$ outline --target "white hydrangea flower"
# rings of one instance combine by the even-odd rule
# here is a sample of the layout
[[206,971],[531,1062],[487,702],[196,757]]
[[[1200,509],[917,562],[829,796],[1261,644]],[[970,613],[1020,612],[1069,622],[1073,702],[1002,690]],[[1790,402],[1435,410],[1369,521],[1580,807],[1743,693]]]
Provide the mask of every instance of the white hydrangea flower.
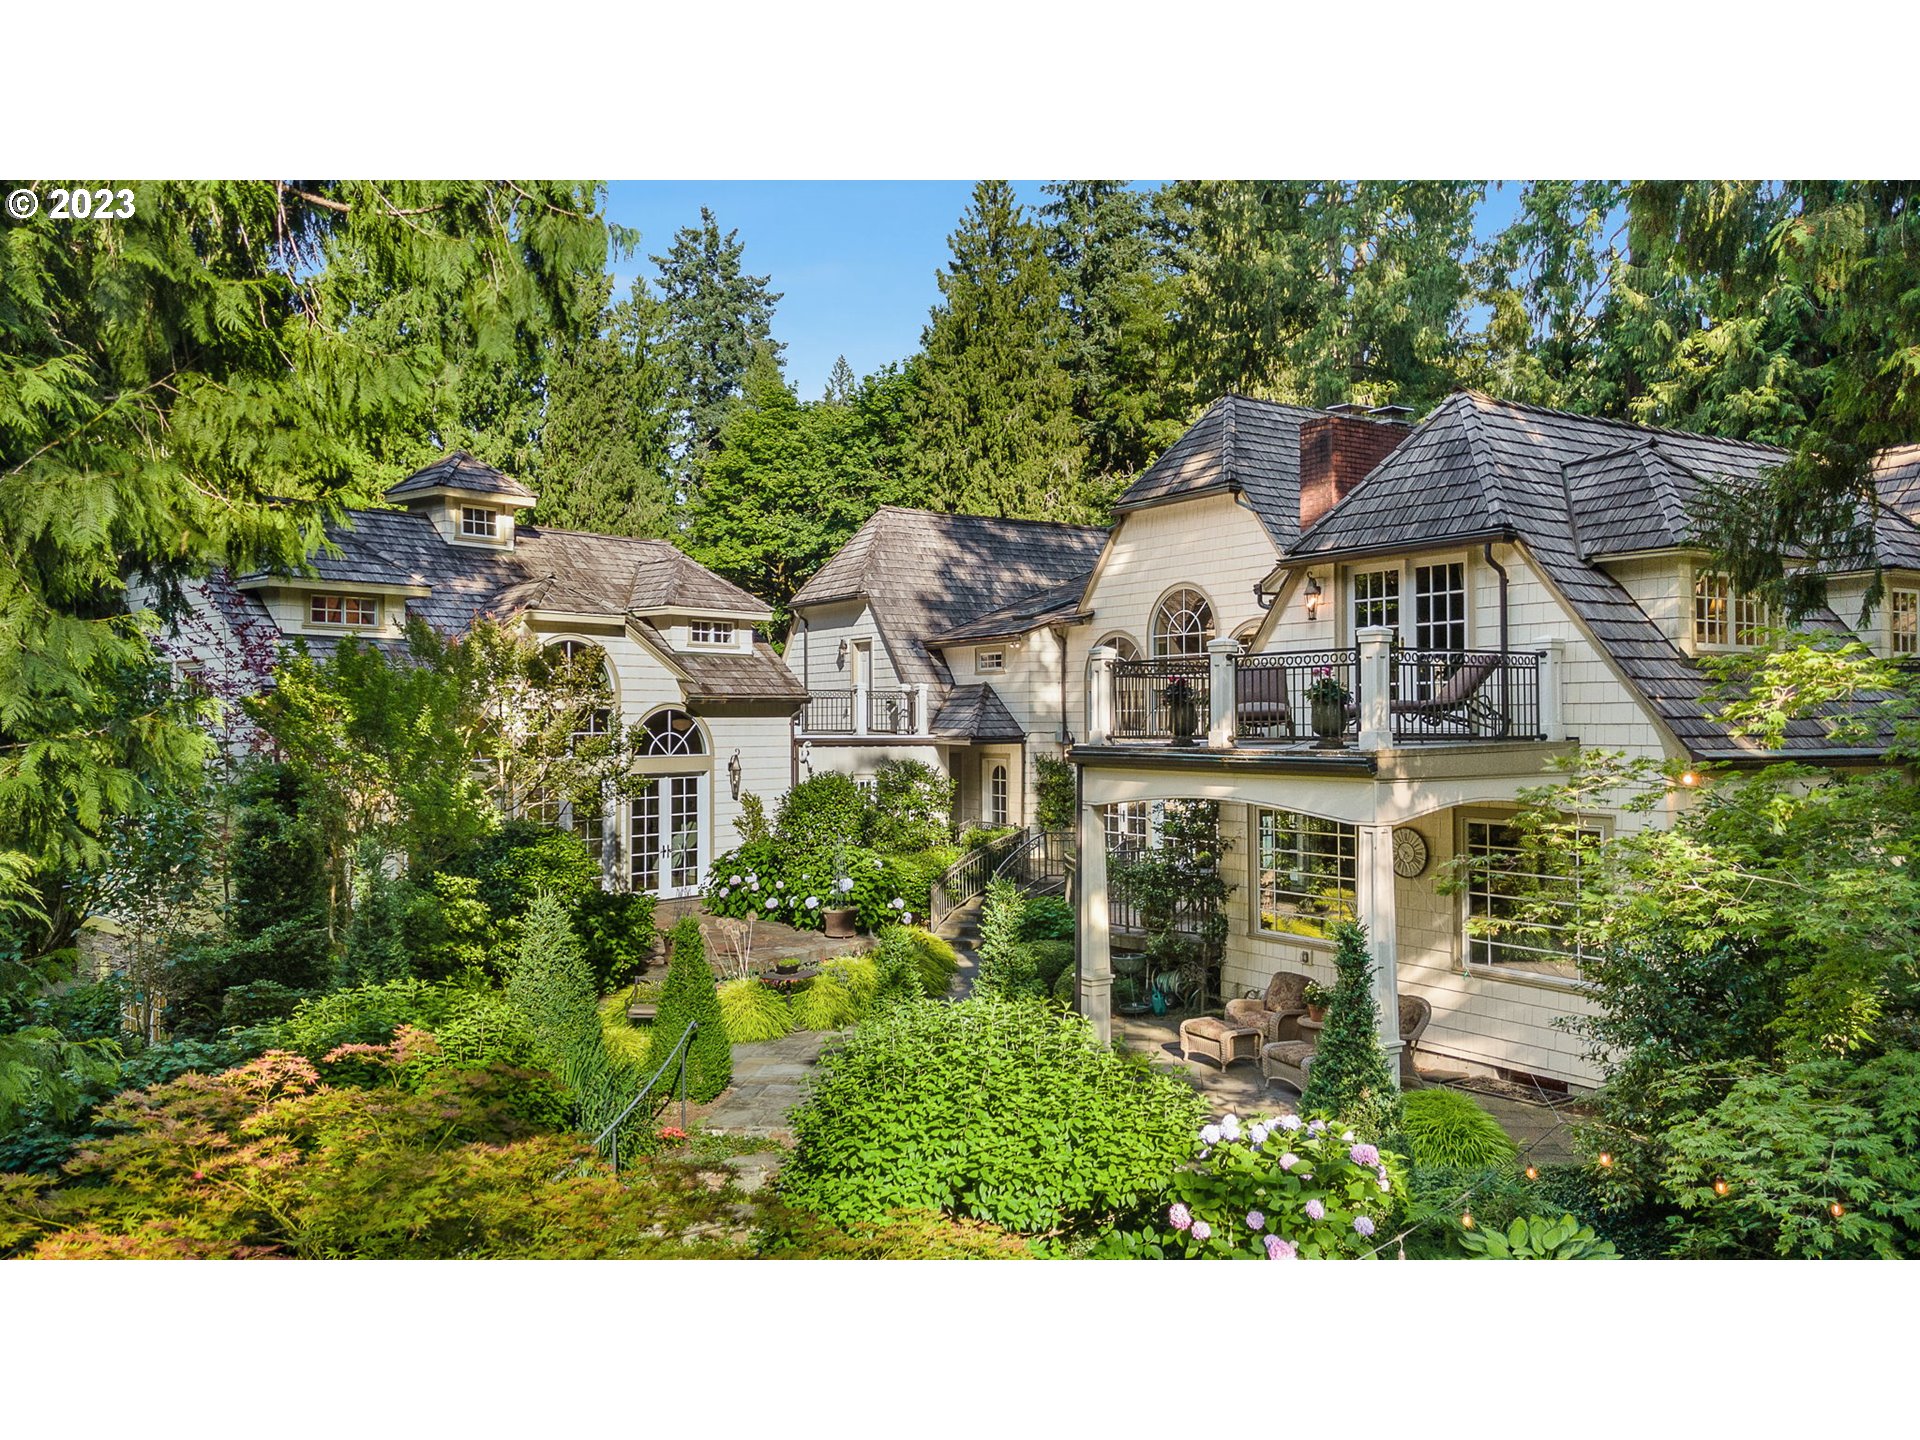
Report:
[[765,907],[770,910],[776,909],[779,903],[777,897],[768,897],[764,903]]
[[889,902],[889,908],[900,910],[904,908],[904,901],[901,897],[896,897]]
[[1278,1126],[1285,1131],[1292,1132],[1299,1130],[1302,1123],[1297,1115],[1289,1114],[1279,1117]]
[[731,877],[729,883],[730,886],[737,886],[741,884],[742,877],[736,874]]
[[1256,1122],[1248,1130],[1248,1140],[1253,1147],[1258,1148],[1263,1145],[1269,1134],[1269,1128],[1263,1123]]
[[1222,1137],[1221,1126],[1209,1123],[1200,1130],[1200,1138],[1204,1144],[1210,1147],[1219,1143]]
[[1223,1119],[1220,1125],[1220,1132],[1223,1138],[1228,1141],[1237,1141],[1241,1135],[1241,1124],[1236,1114],[1229,1113]]
[[850,893],[854,886],[853,880],[849,877],[843,877],[837,883],[838,888],[842,894]]
[[806,907],[810,910],[818,908],[819,902],[818,897],[809,896],[806,900]]

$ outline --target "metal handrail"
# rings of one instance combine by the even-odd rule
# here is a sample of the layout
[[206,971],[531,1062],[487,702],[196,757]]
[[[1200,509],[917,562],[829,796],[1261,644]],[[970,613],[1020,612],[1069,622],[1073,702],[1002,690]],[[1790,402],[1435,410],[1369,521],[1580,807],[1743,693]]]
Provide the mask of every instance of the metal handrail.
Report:
[[[1015,878],[1028,885],[1034,883],[1032,860],[1035,849],[1047,850],[1056,840],[1064,844],[1067,838],[1065,831],[1050,831],[1033,827],[1025,831],[1019,844],[1002,859],[995,869],[993,878]],[[1058,878],[1065,878],[1065,859],[1063,855],[1058,866]],[[1044,863],[1051,863],[1053,858],[1049,850],[1044,859]],[[1020,873],[1013,874],[1017,866]]]
[[935,930],[960,907],[983,892],[1005,857],[1000,847],[1018,844],[1026,832],[1022,831],[978,846],[940,875],[930,887],[929,928]]
[[[699,1027],[699,1021],[690,1021],[670,1053],[617,1118],[590,1142],[596,1151],[611,1139],[610,1162],[616,1174],[619,1170],[619,1131],[676,1059],[680,1062],[677,1080],[681,1103],[681,1130],[685,1129],[687,1104],[686,1053],[692,1038]],[[555,1179],[566,1173],[564,1169]]]

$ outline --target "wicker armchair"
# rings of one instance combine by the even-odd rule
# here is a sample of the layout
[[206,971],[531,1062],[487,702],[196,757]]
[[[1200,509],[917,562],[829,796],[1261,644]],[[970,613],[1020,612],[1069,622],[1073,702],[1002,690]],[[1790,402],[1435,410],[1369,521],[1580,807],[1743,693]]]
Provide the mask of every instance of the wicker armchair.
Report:
[[[1261,1052],[1261,1069],[1268,1080],[1280,1080],[1299,1091],[1304,1091],[1315,1048],[1311,1040],[1285,1040],[1264,1045]],[[1419,1039],[1430,1021],[1432,1012],[1430,1003],[1422,997],[1402,996],[1399,1002],[1399,1025],[1401,1042],[1400,1070],[1402,1089],[1418,1088],[1422,1082],[1414,1062]]]
[[1306,975],[1282,970],[1272,976],[1263,996],[1227,1000],[1225,1007],[1226,1019],[1234,1025],[1256,1028],[1261,1031],[1263,1044],[1292,1039],[1298,1036],[1297,1020],[1306,1014],[1305,991],[1311,979]]

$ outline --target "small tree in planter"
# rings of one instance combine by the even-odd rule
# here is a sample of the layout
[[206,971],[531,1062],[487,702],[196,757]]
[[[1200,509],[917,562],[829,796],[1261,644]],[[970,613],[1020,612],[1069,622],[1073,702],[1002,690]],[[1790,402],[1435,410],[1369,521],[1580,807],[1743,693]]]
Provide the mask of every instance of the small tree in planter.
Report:
[[1326,1113],[1368,1134],[1385,1138],[1397,1134],[1402,1124],[1401,1094],[1378,1038],[1378,1014],[1371,983],[1374,968],[1366,950],[1366,930],[1355,922],[1342,922],[1334,926],[1336,981],[1301,1101],[1301,1111]]
[[697,919],[685,917],[673,929],[670,963],[657,1015],[652,1026],[649,1065],[658,1068],[691,1020],[700,1024],[687,1050],[688,1093],[696,1103],[711,1100],[727,1087],[731,1079],[730,1042]]
[[1110,883],[1139,910],[1147,936],[1147,950],[1158,970],[1179,969],[1181,995],[1195,999],[1202,1009],[1217,986],[1217,970],[1228,928],[1224,903],[1230,888],[1220,858],[1228,846],[1219,832],[1219,804],[1211,801],[1168,802],[1158,833],[1159,843],[1130,859],[1115,859],[1110,867]]

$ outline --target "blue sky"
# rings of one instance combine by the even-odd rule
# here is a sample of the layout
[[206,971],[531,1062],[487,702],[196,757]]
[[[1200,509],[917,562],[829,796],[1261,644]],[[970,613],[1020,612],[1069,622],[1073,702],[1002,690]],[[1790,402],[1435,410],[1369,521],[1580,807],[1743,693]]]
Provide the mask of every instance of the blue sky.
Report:
[[[611,182],[608,209],[611,220],[641,231],[640,251],[615,269],[622,291],[636,273],[656,274],[648,256],[665,253],[677,229],[698,223],[701,206],[711,209],[722,230],[738,229],[748,273],[770,275],[772,288],[783,296],[776,309],[773,333],[786,344],[787,375],[803,399],[818,396],[836,357],[843,354],[858,376],[913,354],[938,293],[936,279],[948,256],[947,241],[970,197],[974,181],[729,181]],[[1518,187],[1511,183],[1491,195],[1479,220],[1482,233],[1501,224],[1512,212]],[[1035,207],[1044,200],[1039,181],[1014,183],[1022,203]]]

